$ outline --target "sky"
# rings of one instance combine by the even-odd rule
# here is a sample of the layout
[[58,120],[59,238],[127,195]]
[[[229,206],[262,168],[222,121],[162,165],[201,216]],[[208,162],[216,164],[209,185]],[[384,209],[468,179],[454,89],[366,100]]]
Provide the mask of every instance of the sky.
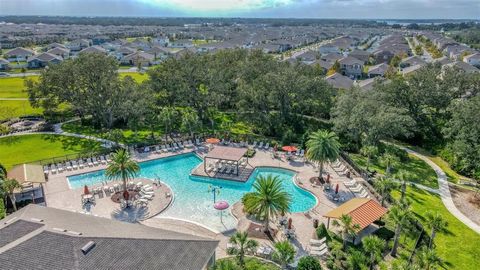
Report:
[[267,18],[356,18],[379,19],[480,19],[480,0],[0,0],[0,15],[50,15],[73,16],[130,16],[161,17],[258,17]]

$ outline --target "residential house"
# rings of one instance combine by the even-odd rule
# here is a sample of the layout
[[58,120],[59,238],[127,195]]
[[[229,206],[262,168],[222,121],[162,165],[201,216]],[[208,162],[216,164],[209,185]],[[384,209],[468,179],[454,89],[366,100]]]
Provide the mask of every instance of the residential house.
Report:
[[149,55],[150,54],[154,56],[154,59],[162,59],[162,60],[166,59],[171,56],[172,56],[172,49],[165,47],[157,46],[153,46],[150,50],[146,51]]
[[370,78],[379,77],[383,77],[387,71],[389,67],[390,66],[385,63],[383,63],[373,66],[372,66],[368,69],[367,76]]
[[470,54],[474,52],[472,49],[464,45],[456,44],[454,45],[450,45],[446,47],[445,48],[443,51],[447,56],[454,60],[460,61],[462,56],[465,54]]
[[320,55],[316,52],[309,50],[308,50],[296,56],[295,58],[305,63],[311,63],[319,59]]
[[27,64],[28,68],[42,68],[47,66],[51,64],[55,64],[59,63],[63,61],[62,57],[46,52],[31,57],[27,60]]
[[194,45],[191,40],[179,39],[181,40],[177,40],[171,41],[168,43],[168,47],[175,48],[190,48],[194,46]]
[[402,68],[405,68],[411,66],[417,65],[421,65],[422,66],[427,64],[425,60],[418,56],[410,56],[412,57],[408,57],[401,60],[399,65],[401,69]]
[[393,58],[395,54],[389,50],[384,49],[380,49],[373,52],[372,54],[376,64],[385,63],[390,63],[391,59]]
[[339,62],[342,74],[351,78],[357,79],[361,77],[362,75],[364,65],[363,61],[360,60],[350,56],[346,56],[338,61]]
[[443,67],[446,68],[448,67],[457,69],[466,73],[469,73],[480,72],[480,70],[474,66],[469,64],[465,62],[459,61],[455,61],[455,62],[444,65]]
[[378,84],[383,84],[389,81],[385,79],[380,77],[374,77],[376,78],[371,78],[363,80],[358,80],[354,82],[354,86],[356,86],[363,90],[372,90],[375,85]]
[[350,89],[353,85],[354,81],[348,77],[345,76],[338,73],[335,73],[331,75],[326,77],[325,80],[325,81],[333,87],[337,89]]
[[55,43],[51,43],[46,46],[46,49],[47,51],[52,49],[55,48],[59,47],[62,48],[66,48],[66,46],[60,43],[54,42]]
[[111,38],[107,36],[103,35],[98,36],[94,37],[92,39],[92,45],[100,45],[107,42],[111,41]]
[[362,50],[360,50],[356,49],[352,51],[347,54],[352,57],[353,57],[362,61],[363,61],[365,65],[369,60],[370,56],[370,53],[366,51]]
[[152,42],[155,46],[156,45],[163,47],[166,47],[170,41],[170,39],[166,36],[161,36],[153,38],[152,37]]
[[85,48],[79,52],[82,53],[96,53],[107,54],[107,51],[103,48],[97,45],[96,45]]
[[400,69],[400,73],[404,76],[406,76],[414,73],[423,67],[423,65],[419,64],[415,64],[417,65],[406,66],[408,67],[402,68]]
[[331,43],[328,43],[321,46],[320,46],[318,50],[319,50],[320,54],[324,55],[325,54],[336,53],[340,53],[340,51],[339,47]]
[[320,59],[319,59],[315,61],[310,63],[309,65],[314,66],[320,68],[321,68],[324,73],[328,73],[326,72],[332,67],[334,63],[325,61]]
[[463,57],[463,62],[467,63],[473,66],[480,68],[480,53],[474,53]]
[[78,52],[86,48],[91,46],[92,44],[91,40],[85,39],[78,39],[68,42],[65,46],[72,51]]
[[33,50],[27,49],[21,47],[17,47],[17,48],[11,50],[5,53],[4,54],[4,55],[10,62],[15,61],[24,61],[29,60],[27,59],[35,54],[35,53]]
[[343,58],[345,56],[339,53],[328,53],[328,54],[321,56],[321,58],[320,59],[325,61],[333,63]]
[[62,57],[64,59],[68,59],[70,55],[70,50],[66,48],[59,47],[55,47],[51,49],[46,52],[52,54]]
[[3,58],[0,58],[0,70],[8,70],[9,68],[10,62],[7,60]]
[[117,220],[78,213],[70,211],[30,204],[0,221],[0,260],[2,269],[114,269],[119,270],[142,269],[163,269],[176,270],[195,269],[204,270],[209,269],[215,262],[215,251],[219,242],[216,240],[147,226],[137,223],[122,222]]
[[437,63],[443,66],[444,65],[448,64],[453,62],[453,60],[452,60],[446,56],[443,56],[439,58],[433,60],[433,63]]
[[130,54],[121,59],[121,63],[124,64],[136,66],[150,66],[155,59],[155,56],[146,52],[138,51],[137,52]]

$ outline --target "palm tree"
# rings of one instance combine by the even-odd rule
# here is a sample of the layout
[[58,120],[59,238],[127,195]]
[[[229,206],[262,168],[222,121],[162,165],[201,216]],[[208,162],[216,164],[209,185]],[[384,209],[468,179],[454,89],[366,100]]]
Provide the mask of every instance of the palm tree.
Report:
[[411,173],[408,172],[404,170],[402,170],[398,172],[397,175],[402,184],[401,185],[401,195],[400,202],[404,202],[405,200],[406,191],[407,183],[408,179],[411,178]]
[[397,184],[393,181],[387,178],[381,178],[374,182],[374,186],[377,192],[382,196],[381,201],[381,205],[384,206],[384,204],[385,200],[391,197],[391,191],[396,188]]
[[287,240],[286,240],[279,242],[275,243],[274,248],[275,246],[275,251],[272,255],[273,259],[279,263],[283,268],[286,268],[287,264],[292,263],[295,257],[296,252],[294,248],[291,243]]
[[366,267],[367,260],[363,252],[359,250],[354,249],[350,249],[348,253],[347,262],[349,269],[354,270],[358,270],[365,269]]
[[214,267],[213,270],[241,270],[242,268],[237,265],[231,260],[225,259],[227,260],[220,260],[216,262]]
[[246,211],[254,214],[264,219],[265,223],[265,232],[269,233],[269,223],[271,218],[279,215],[280,214],[288,212],[291,201],[291,197],[283,188],[281,184],[281,180],[276,176],[269,175],[265,177],[266,176],[259,175],[253,185],[254,190],[250,196],[246,198],[244,207]]
[[123,182],[123,188],[125,192],[127,189],[127,181],[134,178],[140,169],[140,168],[137,162],[131,159],[130,154],[124,149],[120,149],[112,155],[112,160],[105,171],[105,175],[110,179],[121,179]]
[[395,231],[393,247],[392,246],[391,254],[394,258],[396,255],[397,251],[400,237],[403,227],[407,225],[409,223],[410,219],[411,211],[410,213],[409,205],[405,203],[402,203],[395,205],[390,209],[389,213],[389,217],[394,225],[395,224],[396,224]]
[[442,215],[437,212],[434,213],[430,211],[428,211],[425,216],[426,216],[426,225],[431,231],[430,237],[429,248],[432,248],[433,242],[437,232],[445,232],[448,226],[448,222],[444,219]]
[[177,113],[177,111],[172,107],[163,107],[158,117],[164,128],[165,136],[165,140],[167,141],[169,135],[173,127]]
[[235,254],[239,265],[243,268],[245,264],[244,258],[246,253],[249,252],[253,252],[256,248],[258,246],[258,242],[254,240],[248,238],[248,232],[244,231],[246,232],[237,232],[233,235],[231,237],[229,241],[231,243],[237,246],[227,250],[231,254]]
[[334,220],[332,223],[333,225],[342,227],[341,233],[342,233],[343,244],[342,248],[345,252],[347,246],[347,242],[349,237],[355,237],[356,233],[360,228],[359,224],[354,224],[353,221],[352,217],[349,215],[342,214],[340,218],[338,220]]
[[0,187],[0,194],[5,194],[9,198],[12,203],[14,211],[17,211],[15,195],[14,196],[14,191],[17,189],[22,189],[22,185],[15,179],[7,178],[0,182],[1,186]]
[[378,148],[376,146],[370,145],[366,145],[360,149],[360,153],[364,156],[367,157],[366,170],[368,173],[370,163],[371,161],[372,156],[376,154],[378,152]]
[[387,152],[381,156],[381,162],[385,165],[386,169],[385,173],[387,174],[385,175],[389,175],[391,172],[392,167],[399,162],[399,158],[395,155]]
[[370,270],[372,270],[373,269],[376,262],[377,258],[381,256],[382,251],[385,246],[385,242],[384,240],[379,238],[380,237],[370,235],[362,239],[363,248],[366,253],[370,255]]
[[441,258],[437,255],[435,250],[434,249],[422,248],[420,252],[417,255],[417,262],[421,269],[428,270],[432,269],[436,269],[436,266],[440,265],[442,262]]
[[7,176],[7,171],[5,167],[1,164],[0,165],[0,180],[2,180],[6,178]]
[[319,130],[311,134],[306,144],[307,148],[307,152],[306,155],[308,159],[318,162],[320,166],[319,174],[321,178],[323,173],[324,162],[330,161],[331,162],[335,161],[339,156],[340,150],[340,146],[339,140],[335,133],[323,130]]
[[191,109],[188,109],[183,112],[181,125],[184,130],[188,130],[189,133],[191,138],[193,138],[194,132],[198,127],[200,125],[200,121],[198,115],[195,111]]

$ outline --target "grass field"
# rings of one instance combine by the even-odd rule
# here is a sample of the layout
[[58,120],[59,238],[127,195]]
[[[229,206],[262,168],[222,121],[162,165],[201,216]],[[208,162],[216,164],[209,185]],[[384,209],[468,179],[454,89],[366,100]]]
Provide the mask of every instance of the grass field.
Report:
[[93,153],[102,149],[99,142],[72,137],[56,135],[46,135],[36,134],[34,135],[28,135],[0,138],[0,163],[4,165],[7,169],[11,168],[14,164],[24,163],[68,155]]
[[[397,172],[401,170],[407,171],[412,175],[410,181],[430,187],[434,188],[438,188],[437,176],[434,170],[426,163],[420,159],[412,155],[409,155],[409,160],[406,162],[402,162],[395,166],[393,173]],[[366,169],[367,158],[359,154],[348,154],[354,162],[362,168]],[[378,159],[373,159],[370,163],[369,170],[374,170],[381,174],[385,174],[385,167],[380,163]]]
[[148,79],[149,78],[147,74],[135,73],[137,72],[133,73],[129,72],[130,73],[120,73],[120,77],[123,78],[127,76],[129,76],[133,78],[137,83],[140,83]]
[[[407,188],[407,198],[412,202],[412,210],[423,223],[426,211],[432,211],[440,213],[448,223],[448,229],[447,233],[438,233],[435,239],[436,249],[439,255],[445,262],[445,269],[475,269],[475,265],[480,265],[480,256],[477,255],[480,251],[480,235],[469,228],[450,213],[443,204],[439,196],[414,187]],[[394,196],[399,198],[399,192],[395,192]]]
[[29,115],[38,115],[42,114],[43,109],[39,108],[32,108],[28,100],[0,100],[0,120],[2,120],[12,118]]
[[[0,81],[0,98],[26,98],[27,96],[24,85],[24,78],[20,77],[15,77],[13,78],[1,78]],[[27,78],[34,79],[39,78],[35,76],[31,76]]]

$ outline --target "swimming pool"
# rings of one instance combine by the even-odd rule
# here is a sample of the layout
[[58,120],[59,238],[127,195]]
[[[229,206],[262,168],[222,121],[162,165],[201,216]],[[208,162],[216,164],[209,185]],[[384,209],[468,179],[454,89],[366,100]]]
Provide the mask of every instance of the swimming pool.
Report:
[[[227,180],[190,176],[190,172],[203,162],[196,154],[191,153],[148,161],[140,163],[139,177],[154,179],[158,177],[172,188],[175,199],[171,206],[158,216],[181,219],[196,222],[218,231],[230,230],[236,227],[236,221],[229,211],[223,211],[223,225],[220,221],[220,213],[213,208],[213,193],[208,191],[210,186],[218,186],[222,188],[217,196],[217,200],[225,200],[231,205],[240,200],[244,193],[252,191],[252,186],[257,175],[269,175],[278,176],[284,188],[292,197],[291,212],[304,212],[315,206],[316,198],[310,193],[296,186],[293,182],[294,172],[280,168],[262,167],[256,169],[246,183],[235,182]],[[106,179],[103,170],[95,172],[68,177],[71,188],[80,188],[86,185],[91,185],[100,183]]]

